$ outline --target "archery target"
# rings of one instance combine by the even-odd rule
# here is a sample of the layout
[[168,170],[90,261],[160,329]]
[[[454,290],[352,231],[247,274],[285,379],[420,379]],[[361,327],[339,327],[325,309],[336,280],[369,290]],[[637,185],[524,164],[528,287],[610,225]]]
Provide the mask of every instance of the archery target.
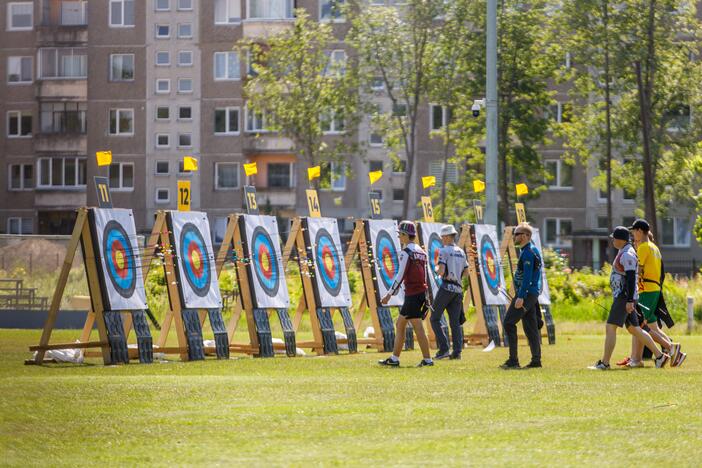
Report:
[[[541,274],[542,272],[542,290],[540,294],[538,299],[540,304],[545,305],[551,305],[550,296],[550,292],[547,280],[546,273],[545,265],[542,265]],[[540,237],[539,229],[533,228],[532,241],[541,255],[543,264],[543,252]]]
[[179,288],[185,308],[222,308],[222,302],[216,273],[213,248],[211,242],[210,226],[206,213],[171,211],[168,216],[171,225],[169,229],[172,234],[172,240],[179,283]]
[[[375,278],[375,288],[378,295],[378,300],[382,299],[389,291],[396,274],[399,270],[399,253],[401,248],[399,238],[397,224],[395,220],[368,220],[368,240],[371,247],[373,259],[372,265]],[[390,306],[401,306],[404,301],[404,288],[401,288],[399,292],[391,298],[387,305]]]
[[257,215],[242,215],[245,233],[243,244],[245,255],[248,261],[248,268],[253,294],[257,308],[289,308],[289,298],[282,261],[282,254],[280,248],[277,219],[273,216]]
[[94,230],[96,237],[96,247],[100,261],[102,290],[106,299],[105,310],[142,310],[147,307],[136,230],[132,211],[127,209],[96,209],[92,210],[95,225]]
[[419,229],[420,241],[428,256],[427,270],[428,268],[429,284],[433,297],[437,294],[442,281],[436,272],[436,268],[438,265],[440,251],[443,246],[440,235],[443,224],[439,223],[435,223],[419,222]]
[[338,228],[336,219],[330,218],[305,218],[305,224],[307,229],[305,239],[308,250],[308,256],[312,261],[314,268],[318,307],[351,307],[351,297]]
[[497,232],[495,226],[489,225],[474,225],[475,239],[476,237],[478,260],[484,301],[486,305],[504,305],[508,303],[506,295],[505,282],[498,246]]

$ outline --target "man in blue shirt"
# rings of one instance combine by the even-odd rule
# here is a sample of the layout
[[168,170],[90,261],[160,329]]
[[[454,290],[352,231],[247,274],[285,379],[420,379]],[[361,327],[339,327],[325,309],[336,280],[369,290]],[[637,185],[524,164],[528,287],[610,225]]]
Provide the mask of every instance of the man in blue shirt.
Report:
[[531,361],[525,368],[541,368],[541,350],[539,326],[540,312],[538,299],[542,286],[542,278],[541,269],[543,264],[541,254],[531,241],[532,235],[532,227],[526,223],[521,223],[515,229],[513,234],[514,240],[521,250],[517,268],[513,278],[516,293],[510,304],[505,317],[503,326],[509,345],[509,359],[500,367],[504,369],[520,369],[518,357],[517,324],[521,319],[532,355]]

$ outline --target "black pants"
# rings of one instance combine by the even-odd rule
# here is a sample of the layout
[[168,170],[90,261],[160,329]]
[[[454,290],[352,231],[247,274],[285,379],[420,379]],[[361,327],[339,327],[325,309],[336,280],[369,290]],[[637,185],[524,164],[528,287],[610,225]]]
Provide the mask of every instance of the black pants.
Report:
[[463,303],[463,295],[440,288],[433,303],[433,311],[430,319],[431,325],[435,335],[439,354],[443,354],[449,351],[449,347],[448,338],[441,326],[441,318],[445,310],[448,312],[454,355],[460,355],[463,347],[463,330],[460,322]]
[[515,309],[516,296],[512,301],[506,313],[503,326],[508,339],[509,349],[509,360],[518,364],[517,331],[517,323],[522,319],[523,329],[528,341],[532,357],[532,362],[541,362],[541,349],[540,336],[538,324],[538,314],[540,314],[540,309],[538,303],[538,295],[528,294],[524,299],[524,304],[522,309]]

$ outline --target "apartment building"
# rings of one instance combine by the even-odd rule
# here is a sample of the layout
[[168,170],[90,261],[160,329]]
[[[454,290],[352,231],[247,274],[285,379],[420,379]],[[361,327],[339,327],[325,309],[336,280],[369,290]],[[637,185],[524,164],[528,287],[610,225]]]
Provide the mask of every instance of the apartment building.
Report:
[[[94,175],[109,176],[115,205],[134,209],[138,231],[149,231],[156,210],[177,208],[177,180],[189,178],[193,189],[192,207],[209,213],[215,242],[224,234],[227,214],[243,209],[242,186],[247,183],[256,184],[260,205],[284,219],[307,211],[304,192],[307,185],[305,161],[298,161],[290,140],[266,130],[266,116],[248,111],[241,89],[248,72],[248,60],[233,46],[242,38],[261,39],[292,25],[294,7],[306,8],[311,16],[331,23],[339,41],[330,52],[330,60],[345,61],[347,52],[342,40],[349,25],[332,6],[334,0],[199,0],[0,0],[0,219],[0,233],[70,234],[76,207],[97,203],[92,181]],[[526,205],[529,217],[542,231],[543,242],[566,253],[575,265],[600,266],[606,259],[606,203],[589,182],[597,168],[565,165],[561,143],[556,141],[542,150],[544,162],[553,177],[546,192]],[[368,215],[369,171],[383,169],[384,177],[371,188],[381,193],[383,213],[389,217],[401,217],[406,174],[404,161],[391,161],[381,135],[375,134],[366,118],[356,133],[364,151],[346,157],[343,163],[333,164],[330,188],[319,192],[322,213],[339,218],[341,229],[350,232],[353,219]],[[662,218],[659,238],[671,269],[689,270],[693,259],[702,259],[702,250],[690,234],[694,215],[683,211]],[[429,133],[448,123],[450,110],[430,104],[421,111],[416,174],[443,177],[443,145]],[[615,192],[615,223],[627,224],[633,216],[635,195]],[[383,112],[402,112],[392,108],[379,79],[369,90]],[[345,134],[344,122],[332,119],[323,128],[329,140]],[[109,167],[96,167],[95,151],[111,149],[114,163]],[[550,114],[562,120],[568,99],[565,90],[558,90],[558,103]],[[184,173],[181,160],[186,154],[199,158],[199,172]],[[259,173],[246,181],[242,164],[256,160]],[[447,182],[456,182],[462,169],[451,163],[447,169]],[[419,197],[419,180],[413,180],[411,201]]]

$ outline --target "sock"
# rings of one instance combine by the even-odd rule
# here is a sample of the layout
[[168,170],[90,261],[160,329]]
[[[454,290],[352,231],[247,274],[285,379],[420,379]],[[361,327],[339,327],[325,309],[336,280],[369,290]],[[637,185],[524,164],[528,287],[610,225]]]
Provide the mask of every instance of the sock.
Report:
[[399,357],[394,355],[395,354],[391,355],[390,359],[393,361],[399,361]]
[[428,358],[424,358],[423,361],[428,363],[433,362],[432,358],[430,357]]

